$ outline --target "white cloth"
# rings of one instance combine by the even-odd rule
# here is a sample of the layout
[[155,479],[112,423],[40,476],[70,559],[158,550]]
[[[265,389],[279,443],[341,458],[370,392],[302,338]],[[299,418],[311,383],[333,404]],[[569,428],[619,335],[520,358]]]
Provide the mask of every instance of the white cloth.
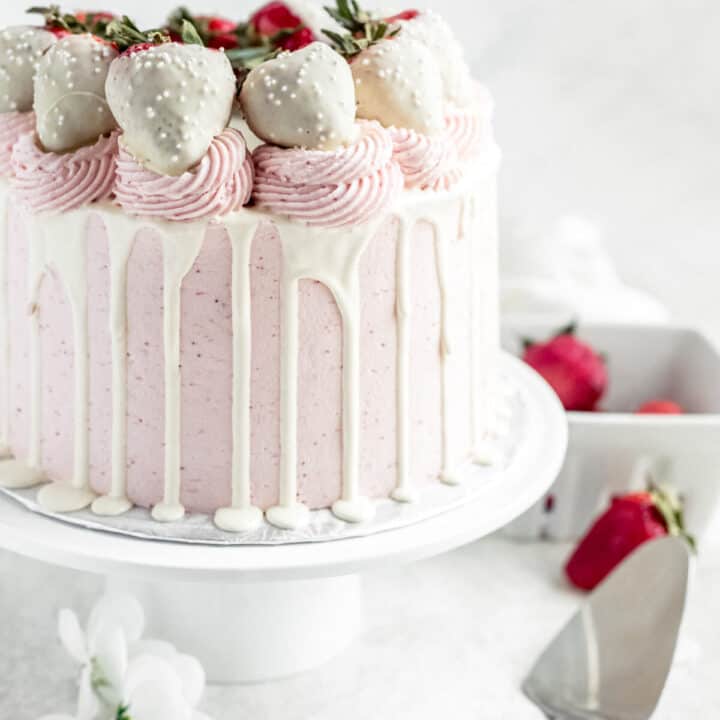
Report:
[[503,238],[501,269],[501,308],[504,321],[510,324],[519,321],[537,320],[560,323],[572,318],[585,322],[661,323],[668,321],[668,311],[661,303],[649,294],[628,286],[622,282],[603,244],[601,234],[592,223],[578,216],[566,216],[559,219],[550,233],[538,238],[523,236]]

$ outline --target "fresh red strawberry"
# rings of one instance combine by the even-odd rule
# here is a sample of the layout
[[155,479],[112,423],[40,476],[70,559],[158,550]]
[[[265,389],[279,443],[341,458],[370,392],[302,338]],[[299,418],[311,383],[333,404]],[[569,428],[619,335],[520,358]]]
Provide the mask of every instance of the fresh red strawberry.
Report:
[[71,31],[58,27],[47,27],[46,29],[54,35],[59,39],[67,36],[71,34]]
[[75,13],[75,18],[82,23],[89,23],[93,24],[100,21],[109,22],[115,19],[115,17],[113,13],[105,11],[81,11]]
[[237,48],[239,44],[238,36],[234,33],[221,33],[219,34],[210,36],[207,41],[206,46],[215,49],[230,49]]
[[249,23],[258,34],[264,36],[271,37],[282,31],[296,28],[302,24],[301,18],[291,11],[285,3],[280,0],[273,0],[257,10],[251,17]]
[[678,500],[654,486],[648,492],[639,492],[613,498],[610,506],[594,523],[566,563],[565,572],[571,583],[579,589],[592,590],[626,557],[641,544],[650,540],[668,535],[683,536],[694,549],[694,539],[685,532],[681,505]]
[[566,411],[593,411],[606,390],[608,379],[605,365],[602,358],[591,346],[574,336],[574,327],[570,326],[546,342],[525,342],[524,361],[533,368],[554,388]]
[[639,406],[635,412],[638,414],[668,414],[672,415],[683,414],[684,410],[680,405],[673,401],[664,399],[657,399],[646,402]]
[[293,51],[301,49],[311,44],[315,39],[312,29],[304,27],[297,30],[291,34],[284,37],[280,37],[277,41],[277,46],[284,50]]
[[387,24],[391,24],[395,23],[399,21],[407,21],[415,19],[421,13],[417,10],[413,9],[409,9],[393,15],[384,19]]
[[222,34],[235,32],[234,31],[236,27],[236,23],[226,18],[215,16],[201,18],[207,23],[207,28],[210,33]]

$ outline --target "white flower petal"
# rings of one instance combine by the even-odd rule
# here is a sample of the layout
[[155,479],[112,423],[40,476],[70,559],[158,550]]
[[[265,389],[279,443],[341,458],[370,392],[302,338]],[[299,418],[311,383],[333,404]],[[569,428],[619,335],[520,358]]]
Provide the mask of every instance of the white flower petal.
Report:
[[204,692],[206,679],[204,669],[197,659],[192,656],[179,653],[171,643],[154,639],[148,639],[138,642],[132,649],[132,656],[149,655],[159,658],[167,662],[174,670],[178,676],[185,696],[190,705],[194,707],[198,704]]
[[84,633],[81,628],[77,615],[71,610],[67,609],[63,609],[59,611],[58,622],[58,632],[61,642],[70,656],[79,663],[85,663],[89,659],[88,654],[87,641]]
[[204,669],[198,660],[194,657],[189,655],[178,653],[168,661],[172,666],[179,677],[183,693],[186,700],[193,708],[198,705],[202,697],[205,687],[206,678]]
[[130,714],[133,720],[192,720],[193,711],[180,694],[168,690],[168,688],[157,684],[152,678],[148,678],[134,688],[132,695],[128,700]]
[[168,662],[155,656],[147,655],[140,655],[130,661],[126,675],[125,690],[125,698],[128,703],[133,696],[137,688],[149,682],[157,688],[170,696],[176,696],[184,701],[181,683],[176,671]]
[[96,647],[94,660],[101,675],[107,684],[97,689],[98,693],[105,702],[111,705],[117,705],[121,703],[123,698],[123,690],[128,663],[127,645],[124,632],[119,626],[106,633],[102,633],[96,640]]
[[178,654],[175,646],[168,642],[152,638],[148,638],[135,643],[131,648],[131,656],[134,657],[145,654],[152,655],[167,660],[169,660]]
[[97,637],[102,631],[102,627],[122,627],[129,645],[140,639],[143,633],[145,624],[144,612],[141,605],[135,597],[128,594],[117,593],[104,595],[93,608],[88,623],[88,642],[91,649]]
[[100,709],[100,704],[92,688],[92,679],[90,666],[85,666],[82,671],[79,682],[79,687],[76,716],[78,720],[96,720]]

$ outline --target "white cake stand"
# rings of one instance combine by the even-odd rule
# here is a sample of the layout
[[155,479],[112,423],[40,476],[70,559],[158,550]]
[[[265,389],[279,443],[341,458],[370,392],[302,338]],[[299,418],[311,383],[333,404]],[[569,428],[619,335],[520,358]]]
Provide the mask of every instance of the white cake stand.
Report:
[[500,483],[488,483],[487,493],[458,508],[403,528],[345,540],[276,546],[205,546],[137,539],[83,528],[35,514],[6,497],[0,497],[0,547],[45,562],[104,575],[111,590],[136,593],[147,611],[150,635],[171,639],[179,648],[200,658],[212,683],[256,682],[292,674],[322,664],[345,648],[362,629],[360,573],[437,555],[482,537],[508,523],[534,504],[548,489],[560,471],[567,439],[565,414],[552,391],[535,373],[508,356],[502,369],[523,394],[525,437],[519,439],[518,448]]

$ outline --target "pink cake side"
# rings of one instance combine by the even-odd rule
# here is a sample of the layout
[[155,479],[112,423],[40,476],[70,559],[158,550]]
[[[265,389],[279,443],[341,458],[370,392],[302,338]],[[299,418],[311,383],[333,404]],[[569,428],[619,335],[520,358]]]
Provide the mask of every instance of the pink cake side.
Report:
[[[223,225],[209,226],[203,248],[182,284],[181,357],[182,387],[182,476],[181,499],[188,510],[208,512],[230,503],[232,443],[232,364],[231,247]],[[366,249],[360,264],[361,312],[361,392],[360,491],[372,497],[388,496],[397,483],[397,352],[396,283],[397,221],[390,215]],[[150,228],[137,233],[128,268],[128,496],[134,503],[148,507],[162,500],[164,478],[164,441],[163,257],[159,236]],[[312,508],[327,507],[340,496],[342,477],[342,321],[331,292],[316,280],[300,282],[299,321],[298,496]],[[253,502],[264,509],[277,502],[280,458],[280,317],[282,250],[277,228],[264,220],[254,238],[250,263],[252,288],[251,469]],[[410,451],[412,480],[417,485],[437,479],[441,466],[442,407],[440,341],[440,298],[433,229],[421,222],[412,230],[412,311],[410,357]],[[73,389],[73,326],[65,292],[57,278],[49,272],[43,281],[40,302],[43,383],[42,464],[51,479],[67,482],[72,477]],[[104,224],[113,218],[101,209],[88,215],[87,244],[90,356],[90,483],[97,492],[104,493],[110,489],[112,403],[109,316],[109,252]],[[26,211],[13,206],[9,231],[12,335],[12,448],[19,460],[27,457],[29,389],[25,272],[28,244]],[[453,320],[453,370],[447,391],[453,405],[452,461],[460,463],[470,447],[470,270],[468,239],[452,239],[449,274],[457,298]]]

